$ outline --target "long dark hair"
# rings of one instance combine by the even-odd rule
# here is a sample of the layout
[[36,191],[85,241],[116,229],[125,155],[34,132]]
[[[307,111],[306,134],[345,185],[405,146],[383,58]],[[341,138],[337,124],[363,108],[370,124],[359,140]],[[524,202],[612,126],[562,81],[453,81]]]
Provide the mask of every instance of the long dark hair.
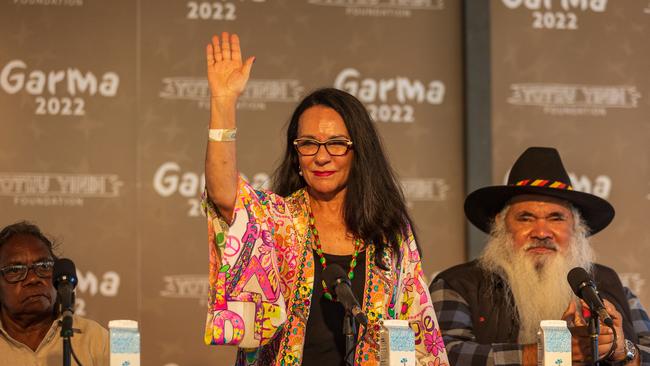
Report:
[[348,230],[356,237],[363,239],[365,243],[372,243],[376,248],[376,263],[382,267],[381,256],[387,246],[399,253],[400,238],[408,234],[406,230],[411,221],[405,205],[404,197],[394,173],[383,151],[382,145],[369,114],[361,102],[349,93],[333,88],[323,88],[313,92],[302,100],[293,113],[287,129],[286,138],[286,148],[282,162],[273,175],[274,192],[282,196],[287,196],[306,185],[304,179],[298,174],[299,158],[292,141],[297,138],[299,118],[308,108],[319,105],[328,107],[336,111],[342,118],[353,142],[354,153],[347,185],[347,191],[344,203],[344,218]]

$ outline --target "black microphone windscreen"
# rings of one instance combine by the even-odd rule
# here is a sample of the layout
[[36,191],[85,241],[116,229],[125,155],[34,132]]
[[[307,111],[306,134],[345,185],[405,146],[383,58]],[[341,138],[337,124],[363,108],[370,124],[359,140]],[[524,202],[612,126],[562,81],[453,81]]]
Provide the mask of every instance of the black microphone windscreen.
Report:
[[583,287],[585,283],[591,283],[591,278],[584,268],[576,267],[569,271],[567,276],[567,280],[569,283],[574,293],[578,296],[580,296],[580,292]]
[[65,277],[70,282],[75,286],[77,281],[76,270],[74,263],[70,259],[64,258],[60,258],[55,261],[53,271],[53,281],[55,288],[57,288],[61,278]]
[[340,265],[336,264],[330,264],[323,270],[322,275],[326,285],[332,292],[337,284],[337,279],[342,279],[347,280],[348,278],[346,273],[344,269]]

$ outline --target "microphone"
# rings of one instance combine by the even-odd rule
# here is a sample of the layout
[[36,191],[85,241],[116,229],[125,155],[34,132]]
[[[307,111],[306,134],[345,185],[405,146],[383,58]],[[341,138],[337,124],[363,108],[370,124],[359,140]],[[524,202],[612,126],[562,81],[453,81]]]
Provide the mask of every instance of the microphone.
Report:
[[351,287],[351,283],[342,267],[336,264],[331,264],[325,268],[322,274],[327,287],[336,294],[337,301],[341,303],[347,312],[351,313],[358,323],[367,328],[368,320],[352,291]]
[[53,282],[54,286],[57,290],[57,294],[61,307],[61,311],[63,316],[62,321],[62,325],[61,336],[66,337],[70,337],[73,335],[72,326],[72,315],[74,311],[74,288],[76,287],[77,281],[76,271],[74,263],[70,259],[62,258],[55,261],[53,272]]
[[575,267],[567,274],[567,279],[573,291],[577,296],[585,301],[589,307],[591,311],[596,312],[606,325],[613,328],[613,321],[607,312],[594,283],[588,273],[582,267]]

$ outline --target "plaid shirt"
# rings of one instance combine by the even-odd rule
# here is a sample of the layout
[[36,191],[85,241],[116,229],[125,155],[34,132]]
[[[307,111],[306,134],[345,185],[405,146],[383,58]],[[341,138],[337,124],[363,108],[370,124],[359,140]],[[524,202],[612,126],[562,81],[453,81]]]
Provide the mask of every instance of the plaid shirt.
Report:
[[[523,345],[513,343],[477,344],[473,331],[472,318],[468,303],[455,291],[449,287],[443,279],[439,279],[430,286],[432,300],[448,353],[449,360],[451,365],[473,366],[492,365],[498,366],[521,365]],[[623,287],[631,310],[631,320],[636,334],[639,340],[636,345],[639,350],[642,366],[650,366],[650,320],[647,313],[636,296],[627,287]]]

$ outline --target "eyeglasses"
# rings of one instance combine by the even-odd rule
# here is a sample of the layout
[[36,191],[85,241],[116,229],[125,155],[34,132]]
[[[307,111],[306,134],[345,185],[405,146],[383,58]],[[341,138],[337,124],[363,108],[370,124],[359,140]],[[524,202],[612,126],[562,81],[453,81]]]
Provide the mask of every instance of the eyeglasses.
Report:
[[54,264],[54,261],[50,260],[37,262],[29,265],[11,265],[1,268],[0,267],[0,271],[3,275],[6,281],[10,283],[15,283],[23,281],[26,277],[29,270],[33,269],[36,275],[41,278],[48,278],[52,277]]
[[299,154],[303,156],[312,156],[317,154],[321,146],[324,145],[327,152],[332,156],[341,156],[346,154],[351,149],[353,144],[350,140],[339,138],[331,139],[324,142],[309,138],[300,138],[293,141],[294,145]]

